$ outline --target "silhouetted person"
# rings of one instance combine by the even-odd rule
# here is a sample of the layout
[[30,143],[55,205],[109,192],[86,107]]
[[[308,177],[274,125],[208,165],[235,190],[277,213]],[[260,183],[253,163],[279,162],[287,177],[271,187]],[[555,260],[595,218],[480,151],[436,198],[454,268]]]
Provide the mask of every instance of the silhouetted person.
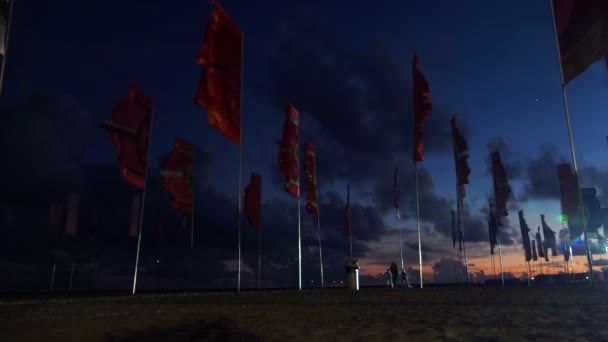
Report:
[[387,284],[389,288],[392,288],[393,286],[393,276],[391,270],[389,269],[391,268],[387,269],[385,275],[387,280]]
[[409,282],[406,271],[402,269],[401,274],[401,279],[403,288],[404,287],[412,288],[412,287]]
[[399,271],[397,266],[393,261],[390,266],[390,271],[392,275],[392,287],[395,288],[397,287],[397,282],[399,275]]

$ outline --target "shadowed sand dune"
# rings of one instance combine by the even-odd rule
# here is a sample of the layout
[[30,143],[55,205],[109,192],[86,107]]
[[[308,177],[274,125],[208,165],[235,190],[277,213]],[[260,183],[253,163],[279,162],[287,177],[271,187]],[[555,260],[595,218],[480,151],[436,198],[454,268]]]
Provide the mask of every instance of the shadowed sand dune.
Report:
[[4,300],[0,304],[0,330],[3,341],[385,341],[523,341],[527,340],[546,341],[608,341],[608,289],[591,289],[585,286],[547,287],[465,287],[410,289],[365,289],[355,292],[340,289],[330,290],[283,291],[230,293],[199,293],[110,297],[93,297]]

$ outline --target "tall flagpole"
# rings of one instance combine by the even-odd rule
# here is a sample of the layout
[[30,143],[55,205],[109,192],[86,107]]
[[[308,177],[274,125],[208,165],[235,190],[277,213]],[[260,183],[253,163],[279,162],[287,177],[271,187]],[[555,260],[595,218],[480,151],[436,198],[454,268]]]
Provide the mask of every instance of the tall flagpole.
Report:
[[149,165],[149,155],[151,142],[153,122],[154,120],[154,108],[152,108],[150,119],[150,126],[148,134],[148,144],[146,153],[146,162],[144,174],[144,186],[142,194],[138,236],[137,245],[135,265],[133,282],[132,293],[135,296],[136,288],[138,271],[142,234],[144,215],[144,210],[146,194],[147,186],[147,180]]
[[501,281],[503,288],[505,284],[504,275],[503,265],[502,256],[502,250],[500,240],[497,236],[497,240],[499,252],[499,260],[500,264],[501,280]]
[[458,219],[459,233],[462,237],[462,243],[465,261],[468,285],[470,286],[471,282],[470,281],[470,277],[468,259],[466,248],[466,245],[463,224],[463,212],[462,208],[463,204],[462,201],[462,197],[459,190],[458,182],[456,186],[457,196],[457,208],[458,212],[457,213]]
[[[321,285],[322,290],[324,287],[324,269],[323,264],[322,245],[320,219],[319,207],[319,203],[317,202],[317,224],[319,248],[320,265]],[[317,200],[318,201],[318,197]]]
[[415,172],[416,194],[416,210],[417,226],[419,257],[419,270],[420,284],[420,288],[423,288],[423,274],[422,263],[421,240],[421,234],[420,219],[419,196],[419,172],[417,162],[414,162]]
[[55,253],[53,262],[51,278],[50,287],[49,291],[52,293],[54,285],[54,282],[56,270],[57,257]]
[[[553,1],[550,0],[551,12],[553,23],[554,34],[559,65],[561,84],[564,106],[569,138],[571,153],[573,161],[574,174],[575,174],[577,180],[577,184],[580,184],[580,178],[577,163],[573,139],[566,89],[563,72],[560,48],[554,11]],[[581,214],[582,222],[583,235],[585,242],[586,253],[589,273],[589,283],[592,288],[594,284],[593,275],[593,262],[588,238],[586,218],[583,207],[583,196],[579,185],[578,187],[579,210]]]
[[242,131],[243,127],[242,123],[243,101],[243,72],[244,58],[243,60],[244,52],[244,35],[241,31],[241,68],[240,111],[240,117],[239,121],[240,125],[239,130],[239,140],[240,144],[239,149],[239,156],[238,179],[238,192],[237,196],[238,208],[238,247],[237,276],[237,293],[240,293],[241,285],[241,243],[242,202],[241,196],[242,184]]
[[401,264],[401,268],[403,272],[404,270],[404,263],[403,248],[402,231],[402,227],[400,217],[400,213],[399,208],[395,208],[396,212],[396,217],[399,231],[400,243],[400,250]]
[[262,246],[261,241],[261,229],[258,229],[258,289],[261,289],[261,250]]
[[[302,290],[302,271],[301,264],[302,266],[301,259],[301,197],[298,188],[298,282],[299,290]],[[299,178],[299,168],[298,170],[298,180]]]
[[9,39],[10,30],[11,26],[14,4],[15,0],[10,0],[10,6],[8,19],[6,31],[6,35],[4,45],[4,54],[2,57],[2,63],[0,69],[0,94],[1,94],[3,82],[4,81],[5,69]]

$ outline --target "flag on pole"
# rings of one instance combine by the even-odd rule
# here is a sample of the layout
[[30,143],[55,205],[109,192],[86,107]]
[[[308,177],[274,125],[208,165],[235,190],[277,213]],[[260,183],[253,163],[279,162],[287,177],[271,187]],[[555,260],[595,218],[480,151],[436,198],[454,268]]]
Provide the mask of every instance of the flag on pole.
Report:
[[490,220],[488,221],[489,229],[489,235],[491,251],[491,255],[494,255],[494,250],[497,244],[498,221],[495,214],[495,208],[494,204],[490,199],[490,208],[489,206],[490,214]]
[[50,239],[56,240],[59,236],[61,232],[61,225],[63,217],[63,204],[59,202],[51,202],[49,210],[49,223],[48,230]]
[[195,63],[202,66],[202,75],[196,93],[194,103],[207,110],[208,124],[217,129],[231,141],[240,146],[241,116],[242,59],[243,39],[242,32],[236,23],[220,5],[215,2],[215,7],[212,11],[210,20],[206,28],[205,36],[202,46],[197,53]]
[[131,207],[130,219],[129,230],[129,237],[137,237],[139,232],[139,220],[141,204],[141,198],[138,194],[134,194],[132,198]]
[[344,213],[345,227],[345,232],[347,236],[350,236],[352,232],[351,222],[351,218],[350,197],[350,187],[351,186],[347,185],[347,191],[346,204]]
[[116,104],[112,110],[111,120],[105,121],[102,126],[107,129],[117,154],[121,177],[125,181],[141,189],[145,188],[145,173],[147,165],[147,157],[150,134],[150,130],[151,118],[154,106],[154,100],[134,85],[129,85],[128,96]]
[[519,220],[520,228],[522,236],[522,242],[525,253],[526,262],[529,262],[532,258],[531,246],[530,239],[529,235],[530,229],[525,220],[523,215],[523,211],[519,210],[518,214],[519,216]]
[[555,28],[558,39],[561,58],[562,70],[564,78],[564,85],[582,73],[592,64],[608,54],[608,1],[602,0],[588,0],[584,1],[566,0],[552,0],[555,23]]
[[552,256],[558,256],[557,245],[556,234],[547,224],[545,220],[545,216],[541,214],[541,221],[543,233],[545,240],[545,251],[547,255],[550,248],[552,252]]
[[279,163],[280,171],[286,178],[285,188],[288,193],[296,197],[300,197],[299,170],[298,147],[299,135],[299,113],[291,104],[287,104],[286,117],[283,128],[282,137],[279,143],[280,150],[279,153]]
[[546,258],[545,252],[544,249],[544,245],[540,231],[540,227],[537,227],[536,239],[537,243],[538,252],[538,256],[542,258]]
[[532,240],[532,259],[533,261],[537,261],[538,259],[537,249],[536,244],[536,240]]
[[315,146],[307,140],[304,144],[305,155],[304,164],[304,168],[305,174],[307,178],[307,193],[306,198],[307,202],[306,207],[308,214],[318,215],[319,211],[318,204],[318,189],[316,167],[316,157]]
[[567,223],[571,239],[575,239],[582,235],[582,221],[580,216],[578,192],[579,191],[579,187],[576,175],[572,171],[569,163],[557,165],[558,176],[560,187],[560,202],[561,206],[562,220],[567,221]]
[[165,190],[170,194],[173,200],[172,204],[172,208],[181,213],[187,215],[192,214],[193,206],[192,200],[193,198],[193,153],[194,149],[191,143],[178,138],[175,142],[174,148],[167,158],[163,167],[160,171]]
[[451,120],[453,142],[457,181],[461,198],[464,198],[466,194],[464,189],[464,185],[469,183],[469,177],[471,170],[468,163],[469,151],[468,143],[457,127],[457,123],[455,115],[454,115]]
[[0,0],[0,56],[6,56],[6,44],[8,31],[8,27],[10,12],[11,3],[9,2],[12,0]]
[[491,154],[492,166],[493,178],[493,182],[495,197],[495,210],[498,221],[500,217],[504,217],[508,216],[507,201],[511,195],[512,191],[507,178],[506,171],[502,163],[499,152],[496,151]]
[[260,229],[261,209],[261,185],[262,179],[261,175],[256,173],[252,173],[250,183],[246,186],[245,190],[244,201],[244,206],[245,214],[248,220],[249,224],[251,228]]
[[418,55],[414,54],[412,66],[413,80],[413,92],[414,114],[414,140],[413,159],[414,163],[424,160],[423,141],[424,140],[423,133],[423,124],[426,118],[430,113],[432,109],[432,105],[430,97],[430,89],[426,77],[418,67]]
[[398,171],[399,171],[397,166],[395,166],[394,175],[394,207],[395,209],[399,209],[399,190],[398,185],[399,179],[399,175]]
[[78,229],[79,206],[80,200],[80,195],[76,193],[70,193],[68,197],[68,201],[66,221],[65,230],[65,234],[69,236],[73,236],[77,235]]

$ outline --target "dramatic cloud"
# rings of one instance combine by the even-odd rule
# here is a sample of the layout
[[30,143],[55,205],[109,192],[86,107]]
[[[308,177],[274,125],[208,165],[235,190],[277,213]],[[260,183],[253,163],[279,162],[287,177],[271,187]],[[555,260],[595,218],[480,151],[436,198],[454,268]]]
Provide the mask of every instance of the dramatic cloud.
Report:
[[559,181],[557,171],[557,165],[566,162],[566,158],[560,155],[556,146],[551,144],[542,144],[539,149],[537,156],[526,161],[526,165],[524,169],[524,185],[522,193],[519,197],[519,201],[551,199],[559,199],[560,194]]

